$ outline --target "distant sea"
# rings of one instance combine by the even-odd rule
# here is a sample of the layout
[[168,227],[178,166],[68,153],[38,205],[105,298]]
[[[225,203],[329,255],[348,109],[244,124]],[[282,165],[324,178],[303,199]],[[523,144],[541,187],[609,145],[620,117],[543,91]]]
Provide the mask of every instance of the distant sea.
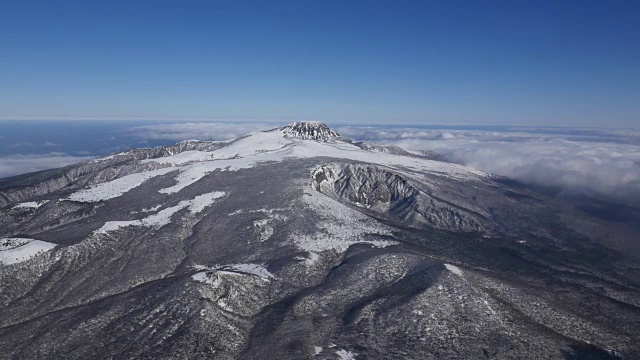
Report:
[[5,120],[0,122],[0,157],[20,155],[35,155],[40,154],[63,153],[69,156],[101,156],[131,148],[161,146],[176,143],[170,140],[156,140],[141,138],[134,135],[131,130],[139,126],[162,123],[163,122],[137,121],[72,121],[26,120],[15,121]]

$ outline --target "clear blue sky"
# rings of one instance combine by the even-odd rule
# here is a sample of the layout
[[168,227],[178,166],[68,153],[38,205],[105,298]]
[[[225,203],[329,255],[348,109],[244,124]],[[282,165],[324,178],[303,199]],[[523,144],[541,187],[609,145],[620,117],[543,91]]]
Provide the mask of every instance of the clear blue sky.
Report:
[[0,119],[90,119],[308,119],[334,122],[451,124],[588,125],[640,126],[640,2],[636,1],[400,1],[160,1],[62,1],[5,0],[0,2]]

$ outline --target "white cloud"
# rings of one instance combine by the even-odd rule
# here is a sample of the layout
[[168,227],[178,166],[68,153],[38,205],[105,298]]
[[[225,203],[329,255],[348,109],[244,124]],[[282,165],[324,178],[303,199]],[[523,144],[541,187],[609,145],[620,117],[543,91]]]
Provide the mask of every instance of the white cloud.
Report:
[[374,141],[396,145],[413,150],[433,150],[453,161],[495,174],[509,177],[526,183],[560,188],[567,192],[586,193],[630,203],[640,200],[640,133],[636,130],[558,129],[521,129],[514,131],[441,129],[394,129],[346,127],[338,130],[342,135],[361,140]]
[[154,140],[173,140],[177,141],[194,139],[201,140],[227,140],[236,138],[251,132],[271,129],[277,127],[277,125],[261,123],[237,123],[233,124],[229,123],[178,123],[174,124],[168,124],[148,125],[131,128],[130,130],[133,135],[139,138]]
[[26,173],[66,166],[75,163],[89,159],[92,157],[73,156],[63,153],[54,152],[46,154],[20,154],[0,157],[0,178]]

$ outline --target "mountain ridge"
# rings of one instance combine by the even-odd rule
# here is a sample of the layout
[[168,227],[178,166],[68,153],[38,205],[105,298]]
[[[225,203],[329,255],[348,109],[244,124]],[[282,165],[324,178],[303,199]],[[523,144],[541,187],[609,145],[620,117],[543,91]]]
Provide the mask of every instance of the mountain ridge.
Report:
[[[0,346],[8,358],[241,358],[246,359],[325,358],[521,358],[523,354],[540,357],[576,359],[586,354],[603,358],[632,358],[637,355],[640,299],[638,231],[588,215],[568,203],[499,180],[490,174],[397,149],[350,141],[321,123],[295,124],[222,142],[185,141],[169,147],[130,150],[53,171],[7,179],[0,191],[0,253],[33,243],[9,263],[0,263]],[[67,340],[55,340],[63,332]]]

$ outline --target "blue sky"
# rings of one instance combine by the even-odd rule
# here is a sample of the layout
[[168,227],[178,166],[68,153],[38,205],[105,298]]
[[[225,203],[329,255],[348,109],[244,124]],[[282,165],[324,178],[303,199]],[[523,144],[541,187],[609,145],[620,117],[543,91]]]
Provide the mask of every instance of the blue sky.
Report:
[[640,3],[632,1],[269,1],[51,1],[5,0],[0,5],[0,119],[87,119],[294,120],[303,119],[353,123],[488,124],[594,126],[640,126]]

